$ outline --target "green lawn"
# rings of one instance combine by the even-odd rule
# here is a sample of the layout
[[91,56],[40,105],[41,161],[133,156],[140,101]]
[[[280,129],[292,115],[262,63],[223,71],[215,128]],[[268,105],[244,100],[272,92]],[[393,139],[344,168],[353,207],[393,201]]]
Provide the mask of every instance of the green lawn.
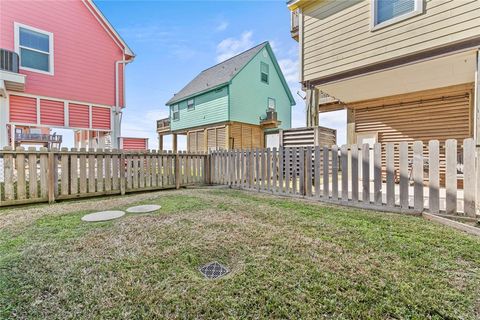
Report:
[[[478,319],[480,315],[480,239],[416,217],[356,210],[224,189],[179,190],[124,197],[95,199],[26,207],[0,211],[0,319],[67,319],[218,318],[260,318],[403,319]],[[94,208],[124,209],[128,203],[159,203],[162,210],[154,214],[129,215],[111,222],[88,224],[81,221],[80,217]],[[199,274],[198,267],[215,259],[231,268],[231,273],[222,279],[206,280]]]

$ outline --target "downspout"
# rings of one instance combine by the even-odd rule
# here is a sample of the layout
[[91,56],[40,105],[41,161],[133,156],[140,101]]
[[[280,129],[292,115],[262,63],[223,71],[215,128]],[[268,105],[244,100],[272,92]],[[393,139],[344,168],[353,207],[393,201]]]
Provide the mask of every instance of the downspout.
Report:
[[124,81],[123,88],[123,93],[122,93],[124,100],[125,105],[125,94],[124,96],[125,88],[125,66],[134,60],[125,60],[125,54],[122,60],[115,61],[115,107],[113,120],[114,122],[112,138],[112,148],[120,148],[119,141],[121,129],[121,123],[123,115],[120,104],[119,80],[119,65],[123,63],[123,83]]

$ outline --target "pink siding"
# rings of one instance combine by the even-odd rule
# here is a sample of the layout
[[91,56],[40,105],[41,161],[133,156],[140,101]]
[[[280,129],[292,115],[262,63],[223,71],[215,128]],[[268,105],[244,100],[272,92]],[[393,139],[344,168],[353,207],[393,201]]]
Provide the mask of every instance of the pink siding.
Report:
[[88,129],[89,127],[89,106],[87,105],[74,104],[70,104],[68,105],[69,113],[69,126],[75,128],[84,128]]
[[64,120],[64,104],[63,102],[41,99],[40,102],[40,122],[42,125],[46,125],[59,126],[63,127],[65,123]]
[[92,106],[92,127],[95,129],[104,129],[109,130],[111,129],[110,118],[111,114],[111,110],[106,108]]
[[[54,76],[21,70],[22,73],[27,75],[26,84],[26,93],[69,100],[82,101],[95,104],[115,106],[115,61],[123,59],[123,50],[113,41],[112,37],[81,0],[65,1],[23,1],[1,0],[0,8],[0,47],[14,51],[14,21],[54,33]],[[119,93],[121,99],[124,93]],[[119,88],[124,88],[122,83]]]
[[123,137],[122,139],[121,137],[121,146],[123,150],[133,151],[138,150],[147,150],[148,148],[148,138],[127,138]]
[[37,124],[36,98],[25,97],[10,95],[9,99],[10,111],[10,122],[13,122],[29,124]]

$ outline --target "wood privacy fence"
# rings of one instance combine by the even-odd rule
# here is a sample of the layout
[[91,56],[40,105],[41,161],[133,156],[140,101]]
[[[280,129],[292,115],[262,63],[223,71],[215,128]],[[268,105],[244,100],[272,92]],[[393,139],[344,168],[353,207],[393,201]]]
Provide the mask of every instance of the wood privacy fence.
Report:
[[167,189],[196,184],[202,184],[209,183],[208,154],[172,153],[151,151],[147,152],[128,152],[114,150],[110,151],[77,149],[48,150],[42,147],[39,152],[32,148],[26,150],[22,148],[13,149],[6,147],[0,153],[0,206],[40,202],[52,202],[56,200],[105,195],[122,194],[139,191]]
[[[476,146],[473,139],[466,139],[459,144],[456,140],[448,140],[444,143],[434,140],[425,145],[421,142],[376,144],[372,148],[367,144],[360,146],[305,147],[239,151],[216,151],[211,154],[211,165],[212,183],[285,195],[294,195],[314,198],[324,201],[379,210],[419,213],[425,210],[435,214],[460,215],[475,217],[477,206],[476,199],[477,183]],[[442,178],[446,183],[441,184]]]

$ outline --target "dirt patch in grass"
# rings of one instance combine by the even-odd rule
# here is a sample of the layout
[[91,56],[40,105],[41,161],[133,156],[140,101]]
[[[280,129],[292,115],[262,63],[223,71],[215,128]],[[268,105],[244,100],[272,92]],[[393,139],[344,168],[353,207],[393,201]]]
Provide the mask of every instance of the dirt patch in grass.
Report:
[[[62,203],[38,209],[30,207],[1,212],[0,226],[0,318],[58,319],[75,318],[93,319],[100,318],[195,318],[200,319],[223,318],[379,318],[477,319],[480,315],[480,240],[451,229],[414,217],[341,208],[238,191],[205,189],[152,193],[127,197]],[[124,209],[131,204],[158,203],[163,207],[156,213],[127,215],[119,220],[92,224],[81,223],[80,216],[94,209]],[[232,273],[216,281],[206,280],[198,271],[198,266],[215,260],[228,266]]]

